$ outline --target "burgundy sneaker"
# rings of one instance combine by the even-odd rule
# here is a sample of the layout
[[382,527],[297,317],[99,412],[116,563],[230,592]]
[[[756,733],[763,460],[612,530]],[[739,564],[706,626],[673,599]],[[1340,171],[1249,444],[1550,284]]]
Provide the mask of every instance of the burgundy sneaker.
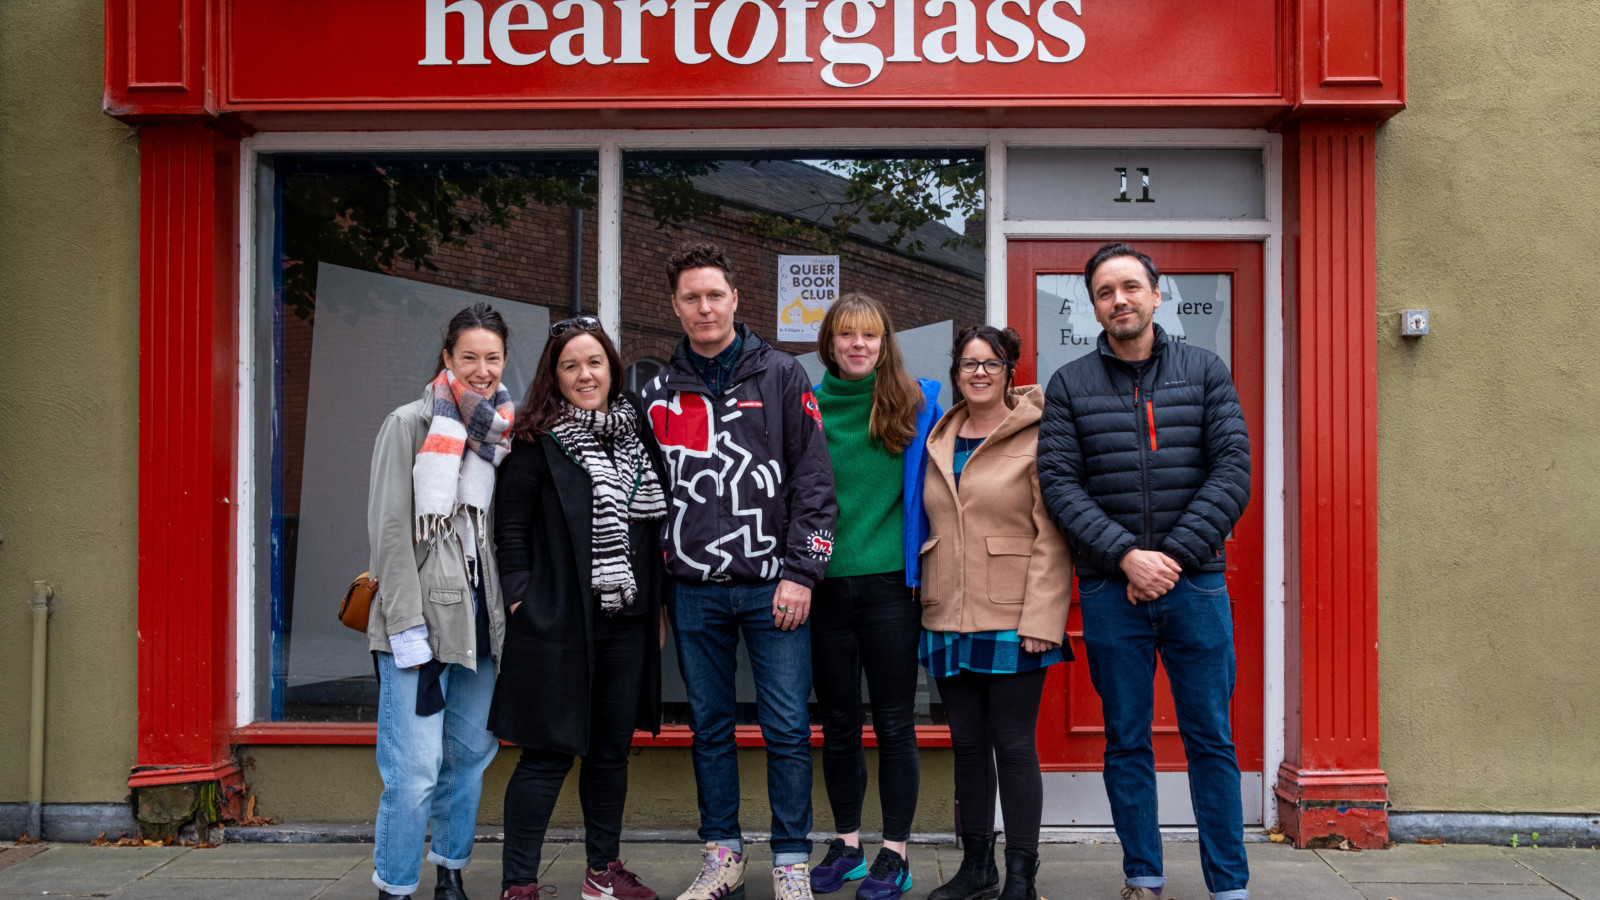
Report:
[[637,876],[625,868],[621,860],[612,860],[601,872],[587,871],[581,892],[582,900],[658,900],[657,893],[640,882]]
[[537,884],[530,884],[505,888],[500,896],[501,900],[540,900],[540,893],[553,895],[557,892],[554,887],[549,885],[542,887]]

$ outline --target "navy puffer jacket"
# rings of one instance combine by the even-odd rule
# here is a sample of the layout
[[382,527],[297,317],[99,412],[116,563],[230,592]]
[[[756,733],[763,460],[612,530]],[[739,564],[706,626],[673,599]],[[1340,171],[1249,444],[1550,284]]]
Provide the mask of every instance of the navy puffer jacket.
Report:
[[1238,396],[1226,365],[1213,353],[1171,339],[1157,324],[1152,365],[1137,379],[1134,368],[1114,355],[1103,332],[1097,350],[1061,367],[1049,381],[1039,439],[1038,472],[1045,503],[1071,544],[1079,576],[1122,578],[1119,563],[1130,549],[1160,550],[1175,559],[1187,574],[1225,571],[1224,541],[1246,508],[1250,493],[1249,439]]

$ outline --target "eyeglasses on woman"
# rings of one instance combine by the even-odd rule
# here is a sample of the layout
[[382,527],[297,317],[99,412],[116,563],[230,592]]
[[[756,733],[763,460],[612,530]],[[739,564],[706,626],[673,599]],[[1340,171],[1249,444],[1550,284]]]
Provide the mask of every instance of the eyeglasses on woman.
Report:
[[1010,363],[997,359],[980,360],[972,358],[962,357],[957,360],[958,367],[961,372],[967,374],[976,373],[981,367],[986,374],[993,375],[999,375],[1010,367]]

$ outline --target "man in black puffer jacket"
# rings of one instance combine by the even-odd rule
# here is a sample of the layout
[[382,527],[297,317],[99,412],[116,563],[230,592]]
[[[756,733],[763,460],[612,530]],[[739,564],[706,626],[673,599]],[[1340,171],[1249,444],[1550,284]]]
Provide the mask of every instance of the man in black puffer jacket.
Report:
[[1104,328],[1097,350],[1060,368],[1049,381],[1039,439],[1038,474],[1046,504],[1074,550],[1090,677],[1101,698],[1106,726],[1105,783],[1123,853],[1128,898],[1157,899],[1164,883],[1151,732],[1155,654],[1159,652],[1168,673],[1186,753],[1206,886],[1217,900],[1248,898],[1239,771],[1228,717],[1236,671],[1223,544],[1248,503],[1250,491],[1249,437],[1228,368],[1214,353],[1170,339],[1151,319],[1160,302],[1159,273],[1150,258],[1124,243],[1098,249],[1084,270],[1096,318]]

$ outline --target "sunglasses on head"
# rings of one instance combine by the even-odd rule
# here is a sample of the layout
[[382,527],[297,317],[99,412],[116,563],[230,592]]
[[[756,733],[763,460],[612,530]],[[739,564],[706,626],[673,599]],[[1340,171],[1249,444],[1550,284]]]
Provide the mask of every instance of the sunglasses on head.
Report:
[[600,331],[602,327],[600,320],[591,316],[577,316],[560,321],[551,325],[549,331],[550,337],[557,338],[575,329],[590,332]]

